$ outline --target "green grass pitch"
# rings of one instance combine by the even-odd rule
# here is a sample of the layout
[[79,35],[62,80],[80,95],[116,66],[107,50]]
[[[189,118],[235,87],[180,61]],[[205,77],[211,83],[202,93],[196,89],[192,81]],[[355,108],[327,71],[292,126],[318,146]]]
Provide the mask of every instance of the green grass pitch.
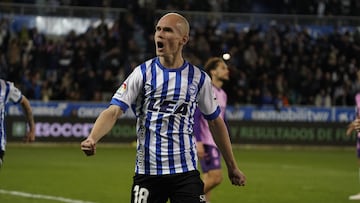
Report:
[[[71,144],[28,144],[8,143],[4,166],[0,171],[0,203],[51,203],[62,202],[58,200],[42,198],[48,196],[76,200],[80,202],[113,203],[130,203],[130,190],[134,168],[135,149],[130,146],[99,143],[97,147],[97,154],[93,157],[86,157],[80,150],[79,143]],[[317,147],[265,147],[243,146],[234,146],[234,152],[240,167],[247,176],[248,181],[246,187],[234,187],[230,183],[224,166],[224,182],[213,191],[212,203],[228,203],[232,202],[251,203],[335,203],[350,202],[347,197],[360,191],[360,187],[355,147]],[[8,191],[17,191],[33,195],[27,196],[9,194]]]

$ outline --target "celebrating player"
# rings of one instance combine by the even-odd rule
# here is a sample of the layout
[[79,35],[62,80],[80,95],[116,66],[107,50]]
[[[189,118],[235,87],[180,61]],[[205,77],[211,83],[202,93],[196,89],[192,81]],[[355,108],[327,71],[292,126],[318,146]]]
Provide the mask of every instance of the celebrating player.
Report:
[[115,93],[108,108],[99,115],[88,137],[81,144],[81,149],[88,155],[94,155],[96,148],[96,144],[104,135],[110,131],[119,117],[131,106],[135,112],[137,119],[137,151],[135,171],[132,188],[131,203],[145,202],[150,203],[166,203],[169,198],[171,202],[197,203],[206,201],[204,196],[203,185],[197,166],[196,141],[192,134],[194,121],[193,116],[197,105],[209,122],[209,126],[213,133],[214,139],[224,158],[228,171],[229,179],[233,185],[243,186],[246,180],[245,175],[240,171],[234,158],[226,125],[220,115],[220,109],[213,95],[210,77],[198,68],[184,60],[182,54],[183,46],[189,41],[189,23],[182,15],[175,13],[166,13],[157,23],[154,37],[157,57],[149,60],[136,67]]

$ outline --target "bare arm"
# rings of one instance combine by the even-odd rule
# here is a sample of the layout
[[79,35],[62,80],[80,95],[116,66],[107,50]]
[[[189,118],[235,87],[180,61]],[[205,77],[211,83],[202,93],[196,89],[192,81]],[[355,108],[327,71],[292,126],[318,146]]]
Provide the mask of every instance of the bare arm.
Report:
[[359,128],[356,127],[358,127],[360,122],[360,118],[359,115],[357,115],[355,120],[351,122],[348,126],[346,130],[346,135],[349,136],[351,135],[353,131],[358,131],[359,133]]
[[351,122],[348,126],[346,130],[346,135],[348,136],[352,135],[351,134],[355,129],[355,123],[353,122]]
[[228,131],[225,124],[223,119],[221,117],[217,117],[216,119],[209,121],[209,126],[215,142],[217,145],[222,155],[223,156],[227,167],[228,173],[229,178],[233,185],[237,185],[241,186],[245,185],[246,179],[245,175],[240,171],[237,165],[236,161],[234,157],[230,140]]
[[28,131],[25,136],[25,142],[31,142],[35,141],[35,124],[34,120],[31,106],[29,100],[24,96],[22,96],[22,98],[20,102],[21,106],[26,117],[26,119],[28,123],[28,127],[29,127]]
[[81,144],[81,148],[86,154],[87,155],[92,155],[95,153],[96,147],[96,143],[111,130],[114,125],[116,121],[123,113],[123,112],[119,106],[114,105],[110,105],[109,107],[102,112],[96,120],[92,129],[87,139],[84,140]]

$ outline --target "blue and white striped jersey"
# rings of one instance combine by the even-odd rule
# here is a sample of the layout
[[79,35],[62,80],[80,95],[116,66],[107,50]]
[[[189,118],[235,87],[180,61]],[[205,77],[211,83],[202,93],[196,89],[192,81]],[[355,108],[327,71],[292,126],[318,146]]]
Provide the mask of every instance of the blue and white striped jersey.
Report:
[[193,116],[198,104],[200,109],[208,119],[215,119],[220,113],[220,109],[213,94],[210,77],[203,71],[197,67],[185,62],[182,67],[175,69],[167,69],[161,65],[158,58],[156,57],[136,67],[133,71],[116,92],[111,100],[111,104],[120,106],[125,111],[131,106],[137,118],[137,156],[135,170],[135,174],[160,175],[181,173],[197,169],[197,159],[195,143],[195,139],[192,134],[194,121]]
[[19,103],[22,97],[22,95],[19,89],[15,87],[13,83],[11,82],[0,79],[0,149],[4,151],[5,151],[6,140],[5,123],[5,106],[8,102]]

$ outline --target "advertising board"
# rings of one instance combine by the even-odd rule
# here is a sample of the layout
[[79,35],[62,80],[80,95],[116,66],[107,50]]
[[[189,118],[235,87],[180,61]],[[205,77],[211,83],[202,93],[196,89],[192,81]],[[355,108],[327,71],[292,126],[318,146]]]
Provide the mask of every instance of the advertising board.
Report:
[[[228,107],[226,113],[230,131],[231,138],[233,143],[254,144],[289,144],[312,145],[351,145],[355,143],[355,136],[345,136],[345,129],[349,122],[353,120],[355,116],[355,112],[353,108],[334,107],[330,108],[302,107],[290,107],[277,110],[272,107],[267,107],[259,108],[252,106],[245,106],[241,107]],[[87,137],[97,116],[107,107],[108,103],[52,102],[45,103],[41,102],[31,102],[36,124],[36,133],[37,141],[62,142],[80,141]],[[131,110],[128,110],[124,116],[119,119],[108,135],[103,138],[103,141],[116,142],[131,142],[136,139],[135,116]],[[7,106],[7,116],[6,121],[8,140],[21,140],[26,131],[26,123],[19,106],[13,105]]]

